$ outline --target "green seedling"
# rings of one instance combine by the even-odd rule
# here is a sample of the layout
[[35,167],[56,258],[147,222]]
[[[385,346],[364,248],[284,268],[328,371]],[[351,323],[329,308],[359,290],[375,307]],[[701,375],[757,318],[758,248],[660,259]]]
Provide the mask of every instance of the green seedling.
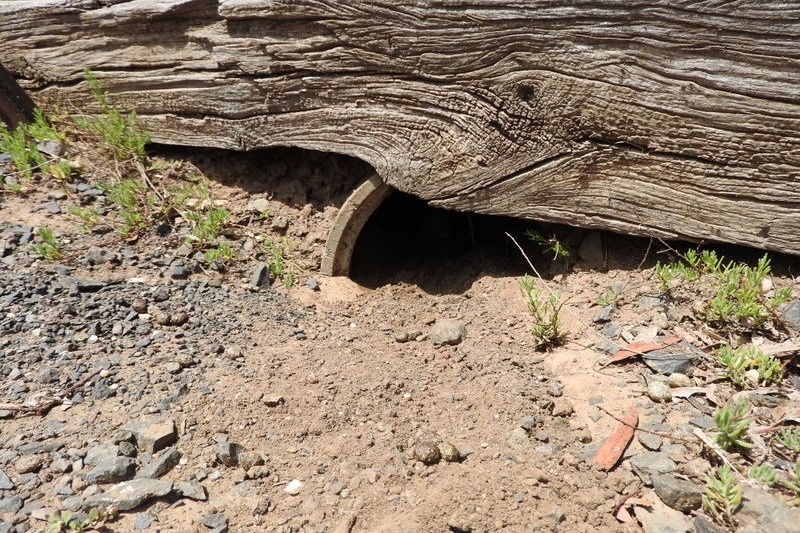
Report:
[[96,209],[92,208],[83,208],[74,206],[69,209],[69,213],[80,219],[83,223],[84,229],[89,229],[96,225],[99,222],[100,216]]
[[750,407],[747,400],[743,399],[734,405],[727,405],[716,411],[713,416],[716,426],[717,434],[715,439],[717,444],[725,450],[740,449],[748,449],[753,446],[747,440],[747,433],[750,422]]
[[48,525],[44,530],[40,530],[39,533],[77,533],[100,532],[108,531],[107,524],[117,516],[115,510],[102,511],[96,508],[92,508],[85,517],[75,516],[72,512],[65,510],[56,513],[48,517]]
[[142,188],[138,182],[132,179],[125,179],[106,189],[107,198],[109,202],[115,205],[119,208],[119,215],[123,222],[123,226],[117,232],[122,236],[127,236],[140,230],[146,226],[148,217],[146,208],[147,196],[142,192]]
[[206,250],[204,254],[204,258],[207,263],[213,263],[216,261],[226,262],[232,260],[236,254],[234,250],[226,243],[220,243],[217,247]]
[[787,476],[780,475],[774,468],[765,464],[752,466],[749,472],[749,476],[772,487],[776,487],[784,489],[792,494],[793,500],[789,502],[792,506],[800,504],[800,459],[794,465],[793,471]]
[[190,219],[196,223],[189,241],[202,246],[206,246],[210,245],[217,239],[229,218],[230,214],[228,210],[221,208],[213,208],[206,212],[196,211],[190,215]]
[[52,231],[48,228],[44,227],[37,228],[37,234],[41,242],[32,246],[32,250],[42,258],[46,260],[54,260],[61,257],[61,241],[56,239]]
[[281,281],[286,289],[290,289],[294,286],[296,275],[296,266],[290,259],[292,245],[291,242],[284,238],[278,239],[266,239],[262,245],[268,256],[267,264],[272,277]]
[[547,238],[537,231],[532,229],[528,229],[523,233],[528,239],[538,245],[543,252],[553,254],[553,261],[562,260],[565,271],[569,271],[570,267],[571,257],[569,250],[554,236]]
[[779,384],[783,377],[784,369],[779,360],[760,351],[755,346],[749,345],[733,349],[729,345],[725,345],[714,352],[719,363],[727,369],[729,378],[738,388],[750,388],[772,384]]
[[597,298],[596,304],[601,307],[606,307],[612,305],[616,305],[618,301],[619,297],[619,292],[615,291],[614,289],[608,288]]
[[800,427],[796,427],[792,428],[783,428],[775,437],[775,442],[789,451],[793,453],[800,453]]
[[562,344],[565,339],[565,334],[562,329],[559,314],[561,308],[563,304],[557,292],[548,291],[546,295],[543,290],[537,287],[533,277],[526,275],[520,281],[520,288],[533,320],[531,331],[536,342],[536,348],[540,350],[546,350]]
[[703,507],[718,523],[732,528],[736,526],[734,515],[742,502],[742,490],[730,468],[722,465],[717,471],[716,476],[707,478],[705,492],[702,498]]

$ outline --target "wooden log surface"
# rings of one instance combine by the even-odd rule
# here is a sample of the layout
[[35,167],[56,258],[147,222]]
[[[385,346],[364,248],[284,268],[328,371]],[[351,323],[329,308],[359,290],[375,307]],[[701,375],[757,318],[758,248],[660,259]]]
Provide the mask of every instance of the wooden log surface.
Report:
[[0,0],[0,61],[37,100],[88,113],[96,111],[81,70],[91,67],[117,108],[136,111],[156,142],[248,150],[272,146],[294,146],[349,154],[367,160],[388,184],[446,208],[556,222],[644,235],[732,242],[800,255],[800,2],[770,0],[638,1],[598,0],[132,0]]

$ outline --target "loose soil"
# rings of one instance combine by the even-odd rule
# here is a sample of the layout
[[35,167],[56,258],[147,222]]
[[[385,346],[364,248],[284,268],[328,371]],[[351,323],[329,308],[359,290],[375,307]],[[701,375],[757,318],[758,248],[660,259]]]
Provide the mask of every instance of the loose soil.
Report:
[[[133,531],[138,512],[157,517],[147,531],[211,531],[200,523],[210,514],[224,513],[231,531],[336,532],[640,531],[654,517],[691,530],[692,516],[641,504],[627,524],[617,519],[626,495],[654,502],[659,499],[627,460],[647,451],[636,437],[616,467],[607,473],[590,461],[600,444],[614,432],[628,406],[638,407],[641,426],[659,424],[665,436],[660,448],[675,464],[674,472],[702,488],[717,459],[704,452],[688,421],[709,416],[716,406],[705,396],[657,404],[646,395],[646,384],[655,374],[638,360],[605,367],[615,344],[677,334],[702,349],[709,333],[692,320],[691,303],[683,315],[652,303],[660,296],[650,268],[671,254],[666,244],[604,233],[589,262],[578,257],[570,272],[523,240],[519,221],[480,218],[405,220],[392,210],[381,220],[390,230],[366,229],[354,279],[321,277],[315,272],[338,207],[370,169],[354,160],[287,149],[250,155],[160,147],[159,156],[186,160],[211,179],[211,195],[234,214],[236,229],[227,237],[240,255],[225,271],[212,271],[183,250],[180,224],[164,235],[150,228],[135,241],[81,231],[81,221],[67,213],[69,206],[89,202],[77,191],[48,182],[33,183],[25,195],[5,195],[0,202],[0,230],[6,231],[2,277],[0,364],[8,386],[2,387],[0,402],[19,403],[40,392],[55,397],[94,368],[107,369],[47,413],[24,416],[8,410],[3,414],[0,466],[17,486],[2,497],[18,496],[26,506],[1,516],[18,531],[43,529],[46,523],[31,516],[62,508],[68,496],[90,496],[106,487],[83,483],[80,458],[93,446],[113,439],[127,422],[155,416],[175,420],[182,461],[162,478],[171,481],[198,479],[209,493],[206,502],[169,496],[124,513],[107,527],[113,531]],[[547,353],[535,351],[527,308],[519,290],[519,277],[530,269],[504,231],[517,235],[549,286],[563,294],[567,344]],[[258,250],[259,235],[288,239],[298,274],[295,286],[253,287],[250,274],[268,258]],[[27,245],[14,243],[14,228],[46,226],[66,240],[63,260],[38,260]],[[219,442],[236,442],[266,459],[260,471],[221,464],[217,456]],[[425,465],[413,455],[417,445],[444,441],[456,445],[462,460]],[[441,319],[455,319],[465,326],[466,336],[456,345],[434,345],[428,337],[433,325]],[[606,324],[595,323],[598,299],[610,286],[619,291],[612,338]],[[445,241],[470,224],[479,242],[432,256],[438,231]],[[584,230],[540,226],[577,250],[590,233]],[[64,275],[103,282],[96,293],[57,288]],[[705,361],[692,369],[697,386],[725,388]],[[775,409],[797,408],[797,379],[787,380]],[[32,452],[45,462],[33,476],[15,471],[18,459]],[[85,259],[93,246],[110,250],[115,260],[90,266]],[[184,325],[159,324],[157,312],[188,313]],[[258,197],[269,203],[268,215],[259,219],[247,206]],[[175,260],[192,271],[188,279],[173,279]],[[778,271],[788,273],[794,259],[776,258]],[[283,491],[292,479],[303,483],[296,496]],[[58,472],[50,465],[62,457],[73,465]],[[415,249],[414,241],[433,240],[432,249]],[[131,312],[136,300],[144,300],[147,312]],[[40,377],[50,367],[56,372],[52,381]],[[729,249],[745,258],[757,252]],[[47,211],[54,200],[62,213]],[[775,284],[793,283],[785,274]]]

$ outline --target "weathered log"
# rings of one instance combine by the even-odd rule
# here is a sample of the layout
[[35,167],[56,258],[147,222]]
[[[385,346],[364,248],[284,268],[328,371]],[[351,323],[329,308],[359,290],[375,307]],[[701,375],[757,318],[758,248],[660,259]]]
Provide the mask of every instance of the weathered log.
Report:
[[389,185],[447,208],[608,229],[634,234],[732,242],[800,255],[800,3],[774,0],[703,1],[531,0],[373,0],[369,1],[299,0],[22,0],[0,2],[0,59],[38,102],[54,102],[88,112],[96,111],[81,70],[91,68],[121,110],[135,109],[156,142],[247,150],[286,145],[351,154],[369,162]]

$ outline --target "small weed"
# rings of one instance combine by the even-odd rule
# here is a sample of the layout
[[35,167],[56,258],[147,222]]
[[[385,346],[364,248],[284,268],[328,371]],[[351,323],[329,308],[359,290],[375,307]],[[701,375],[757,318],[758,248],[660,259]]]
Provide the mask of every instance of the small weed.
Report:
[[43,530],[38,533],[79,533],[108,531],[106,524],[117,516],[115,510],[101,511],[95,507],[88,512],[87,516],[83,517],[75,516],[72,512],[65,510],[59,512],[48,517],[48,526]]
[[77,217],[83,221],[84,229],[90,229],[98,223],[100,216],[98,212],[93,208],[83,208],[74,206],[69,209],[69,213]]
[[754,346],[749,345],[734,349],[726,345],[714,351],[719,363],[728,369],[728,378],[737,386],[741,388],[751,388],[759,386],[765,386],[771,383],[779,384],[783,377],[784,370],[779,360],[763,353]]
[[32,250],[42,258],[46,260],[54,260],[61,257],[61,242],[56,239],[52,231],[48,228],[44,227],[37,228],[37,234],[42,242],[32,246]]
[[596,304],[601,307],[606,307],[612,305],[616,305],[618,301],[619,297],[619,292],[611,288],[607,288],[597,299]]
[[102,114],[96,117],[80,118],[76,120],[78,126],[99,137],[104,144],[111,150],[115,157],[125,160],[142,160],[145,155],[145,146],[149,141],[149,135],[138,128],[135,110],[125,115],[116,110],[109,104],[107,95],[91,70],[87,68],[84,71],[84,75],[90,87],[93,98],[100,107]]
[[119,214],[123,221],[124,225],[118,232],[122,236],[126,236],[136,232],[147,225],[146,206],[141,203],[147,201],[146,195],[142,194],[140,183],[132,179],[123,179],[122,181],[106,189],[107,199],[119,208]]
[[290,289],[294,286],[295,280],[295,267],[289,258],[291,249],[291,243],[285,238],[279,239],[268,239],[263,244],[263,248],[269,257],[268,262],[268,266],[270,273],[275,279],[280,279],[286,289]]
[[796,505],[800,504],[800,459],[794,465],[793,472],[790,473],[790,477],[786,477],[779,474],[773,467],[764,464],[752,466],[749,473],[750,477],[773,487],[780,487],[790,492],[794,498],[789,504]]
[[207,246],[212,244],[217,238],[230,217],[230,212],[222,208],[214,208],[205,212],[201,211],[195,211],[188,216],[195,222],[195,226],[189,240],[201,246]]
[[532,229],[528,229],[523,233],[528,239],[538,245],[544,253],[553,253],[553,261],[562,260],[565,271],[569,271],[571,262],[571,258],[569,250],[554,236],[547,238],[537,231]]
[[531,331],[536,341],[536,347],[540,350],[545,350],[562,344],[565,338],[565,334],[562,329],[559,314],[561,308],[563,304],[559,295],[554,292],[546,293],[535,285],[535,278],[525,275],[520,281],[520,288],[529,310],[533,318],[533,323],[531,327]]
[[793,453],[800,453],[800,427],[795,427],[793,428],[783,428],[775,437],[775,442]]
[[223,261],[223,262],[232,260],[236,255],[235,251],[226,243],[220,243],[217,247],[206,250],[204,254],[204,258],[207,263],[213,263],[216,261]]
[[716,476],[707,478],[705,492],[702,498],[703,507],[718,523],[731,527],[735,527],[734,515],[742,502],[742,490],[730,468],[722,465],[717,471]]
[[33,114],[33,123],[20,123],[13,132],[9,132],[4,124],[0,123],[0,152],[8,153],[11,157],[12,162],[22,176],[29,179],[35,169],[39,168],[61,180],[68,178],[72,172],[72,167],[67,160],[61,159],[51,162],[37,149],[37,142],[48,140],[57,141],[63,141],[65,136],[54,128],[47,120],[42,111],[37,108]]
[[716,411],[713,416],[716,425],[717,433],[715,440],[724,450],[731,450],[736,448],[743,449],[748,449],[753,446],[746,439],[750,421],[750,407],[747,400],[743,399],[734,405],[728,405]]

